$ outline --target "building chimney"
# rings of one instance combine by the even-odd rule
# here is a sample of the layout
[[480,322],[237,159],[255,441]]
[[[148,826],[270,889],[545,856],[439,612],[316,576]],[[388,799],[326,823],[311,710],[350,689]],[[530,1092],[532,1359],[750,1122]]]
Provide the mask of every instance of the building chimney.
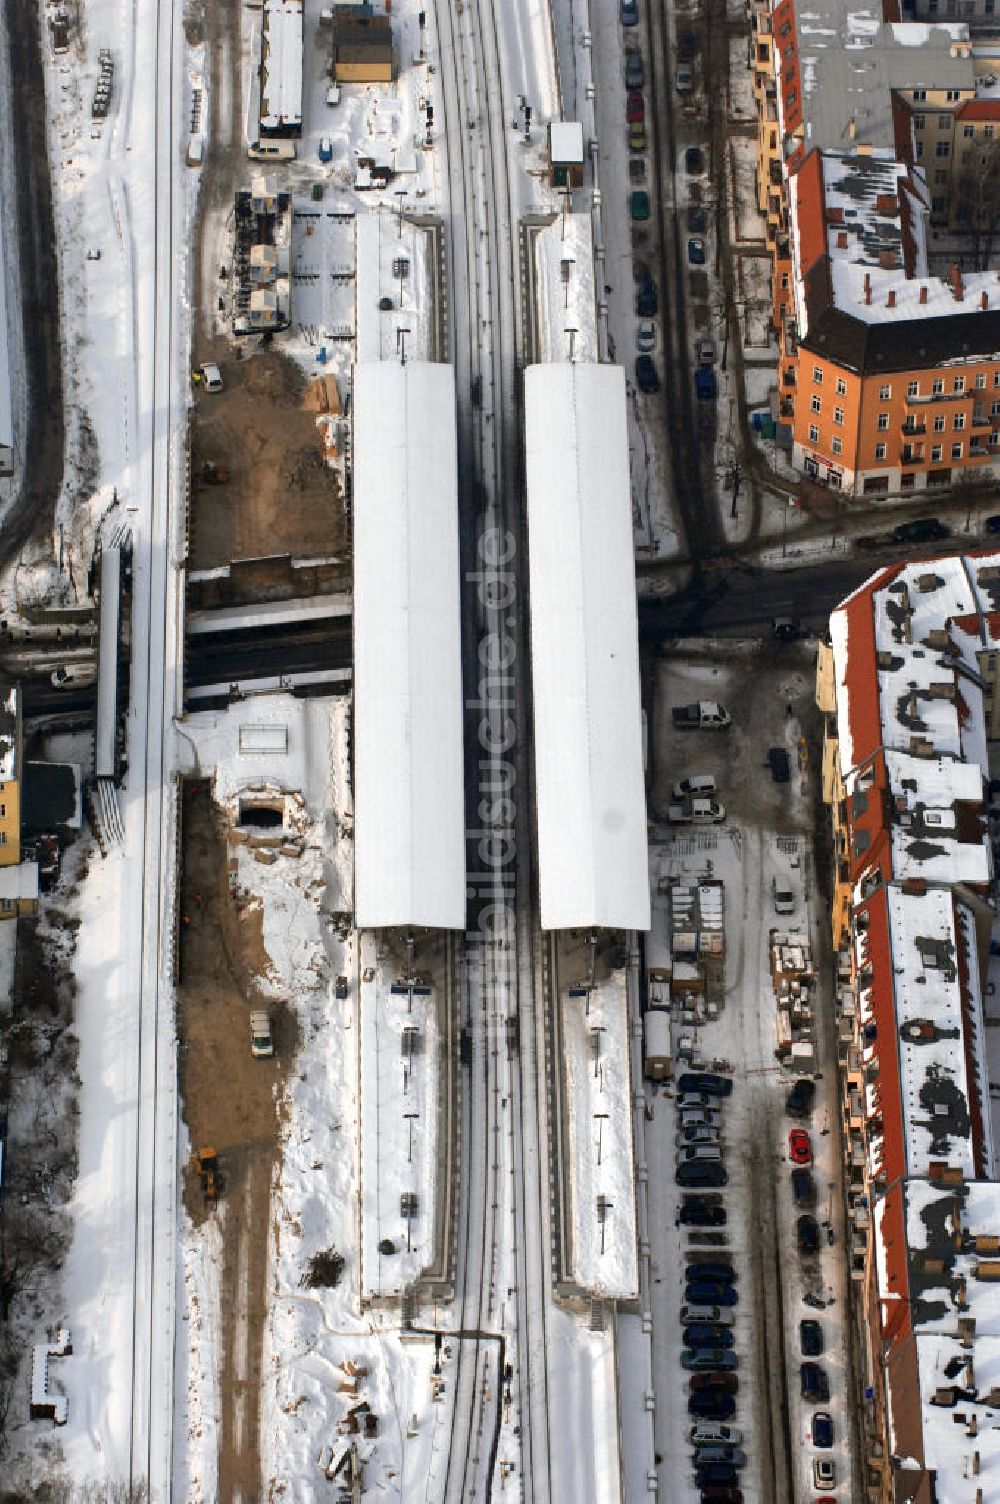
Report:
[[895,289],[889,289],[887,296],[887,301],[886,306],[893,309],[896,305],[896,293]]
[[926,286],[921,286],[919,293],[919,303],[924,306],[927,302],[928,291]]
[[951,270],[951,280],[953,291],[954,301],[963,301],[964,297],[964,286],[960,270],[957,263],[953,263]]
[[871,303],[871,282],[870,273],[865,272],[864,287],[865,303],[870,306]]
[[984,312],[988,309],[989,305],[988,293],[984,288],[981,293],[981,308]]

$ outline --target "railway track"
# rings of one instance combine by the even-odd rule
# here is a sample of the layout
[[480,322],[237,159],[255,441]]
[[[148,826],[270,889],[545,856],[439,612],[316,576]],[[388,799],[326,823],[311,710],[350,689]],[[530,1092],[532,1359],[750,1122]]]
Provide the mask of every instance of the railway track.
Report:
[[[539,1091],[530,859],[527,650],[527,625],[517,581],[526,558],[519,375],[525,356],[519,219],[512,179],[500,33],[493,3],[461,8],[438,0],[436,15],[452,216],[451,274],[458,412],[461,548],[465,571],[484,571],[484,537],[513,539],[510,590],[466,582],[463,606],[463,658],[467,695],[476,698],[483,641],[511,641],[516,665],[513,698],[473,712],[466,741],[469,829],[485,826],[498,847],[512,855],[499,874],[480,859],[475,841],[467,854],[472,903],[464,956],[465,1024],[469,1043],[468,1087],[463,1108],[463,1206],[458,1254],[460,1322],[442,1498],[450,1502],[490,1498],[497,1478],[501,1432],[515,1440],[522,1497],[545,1504],[552,1498],[545,1321],[549,1293],[544,1118]],[[484,764],[493,773],[504,758],[495,752],[512,717],[518,729],[516,746],[503,754],[514,761],[519,798],[486,820],[479,813]],[[500,937],[485,937],[478,920],[492,900],[511,920]],[[513,1327],[510,1369],[503,1357]]]

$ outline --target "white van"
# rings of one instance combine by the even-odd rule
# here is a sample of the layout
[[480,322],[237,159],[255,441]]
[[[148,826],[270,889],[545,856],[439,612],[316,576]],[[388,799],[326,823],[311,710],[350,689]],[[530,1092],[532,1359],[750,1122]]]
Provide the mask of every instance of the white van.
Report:
[[220,369],[216,362],[207,362],[202,364],[200,368],[203,384],[206,391],[213,393],[223,390],[223,381]]
[[296,147],[294,141],[274,140],[258,140],[250,143],[247,154],[251,160],[264,161],[291,161],[296,159]]
[[252,1010],[250,1016],[251,1038],[251,1050],[252,1056],[260,1058],[271,1058],[274,1052],[269,1013],[265,1010]]
[[716,780],[714,776],[709,774],[690,774],[672,785],[672,795],[675,800],[681,800],[691,797],[708,797],[716,792]]

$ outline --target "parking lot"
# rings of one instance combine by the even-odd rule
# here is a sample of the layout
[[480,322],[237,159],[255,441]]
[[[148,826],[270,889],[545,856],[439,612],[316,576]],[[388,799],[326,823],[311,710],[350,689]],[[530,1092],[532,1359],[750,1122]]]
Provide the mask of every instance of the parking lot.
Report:
[[[817,728],[811,697],[814,648],[807,642],[678,646],[647,675],[650,718],[653,924],[646,948],[646,1003],[668,1011],[673,1073],[663,1081],[647,1080],[647,1136],[652,1240],[656,1443],[672,1499],[772,1503],[851,1498],[848,1356],[843,1325],[846,1303],[830,969],[825,907],[815,896],[810,738]],[[730,723],[724,730],[679,729],[673,709],[703,700],[725,707]],[[689,820],[695,800],[683,781],[698,787],[705,823]],[[714,908],[721,908],[721,940],[712,929]]]

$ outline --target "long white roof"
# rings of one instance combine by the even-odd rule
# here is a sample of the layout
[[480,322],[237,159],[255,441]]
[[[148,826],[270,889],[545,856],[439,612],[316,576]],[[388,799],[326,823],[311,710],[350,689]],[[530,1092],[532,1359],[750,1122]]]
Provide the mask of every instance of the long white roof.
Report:
[[457,475],[454,375],[446,364],[363,363],[354,369],[354,559],[355,705],[354,740],[356,920],[360,928],[423,926],[462,929],[466,920]]
[[526,459],[537,819],[542,928],[587,927],[649,929],[650,911],[635,584],[624,372],[617,366],[563,363],[531,366],[525,373]]
[[298,129],[302,121],[303,29],[302,0],[265,0],[262,30],[262,60],[260,123],[262,129],[280,132],[283,128]]

